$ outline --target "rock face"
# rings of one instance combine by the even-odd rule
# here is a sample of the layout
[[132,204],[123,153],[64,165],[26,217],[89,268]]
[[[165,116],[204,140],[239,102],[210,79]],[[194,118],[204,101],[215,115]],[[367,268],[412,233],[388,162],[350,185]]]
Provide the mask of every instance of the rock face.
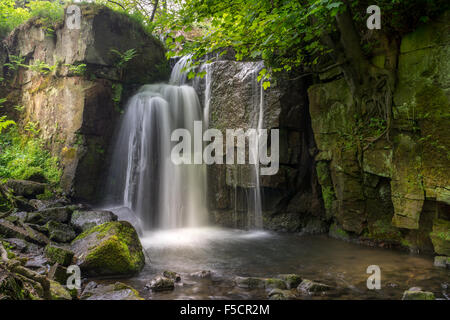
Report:
[[[449,124],[450,92],[449,25],[447,12],[439,19],[407,35],[402,39],[398,59],[397,84],[393,99],[393,127],[388,140],[386,135],[379,137],[386,126],[376,117],[369,118],[370,123],[360,127],[364,116],[343,76],[337,68],[330,77],[322,76],[324,82],[310,86],[308,90],[311,123],[318,150],[315,160],[318,179],[327,216],[335,222],[332,234],[357,237],[377,242],[392,243],[415,250],[434,252],[448,256],[450,208],[449,198],[450,182],[450,141]],[[385,53],[381,50],[375,60],[385,61]]]
[[[125,16],[102,6],[80,5],[82,13],[80,29],[70,29],[62,21],[50,35],[41,22],[33,20],[17,28],[5,41],[9,55],[25,57],[25,64],[45,63],[53,70],[46,74],[21,67],[11,80],[14,91],[8,98],[11,103],[24,106],[24,111],[17,115],[16,120],[25,125],[28,121],[38,124],[40,135],[51,147],[54,154],[59,156],[63,166],[62,186],[65,192],[71,193],[75,198],[86,200],[95,200],[100,175],[105,165],[106,153],[116,120],[120,113],[121,102],[139,85],[164,80],[169,75],[163,47],[159,41],[145,33],[142,27]],[[117,66],[120,57],[110,50],[116,50],[121,53],[134,48],[137,54],[123,69]],[[86,65],[86,72],[76,72],[76,66],[82,64]]]
[[[224,154],[229,152],[226,148],[226,128],[231,130],[257,128],[262,107],[262,127],[269,130],[268,135],[270,139],[270,129],[279,129],[280,141],[279,172],[274,175],[260,176],[264,228],[283,231],[318,230],[322,232],[327,231],[320,226],[325,219],[324,211],[319,198],[320,192],[312,156],[315,146],[309,120],[306,83],[302,81],[288,81],[282,77],[272,81],[270,88],[264,91],[257,79],[258,73],[263,67],[262,62],[241,62],[222,60],[201,67],[208,72],[204,79],[193,83],[203,104],[209,108],[209,127],[220,130],[224,138]],[[222,164],[208,166],[209,203],[212,221],[223,226],[244,228],[253,227],[247,223],[252,220],[253,209],[252,193],[255,187],[255,167],[250,165],[247,157],[246,164]],[[307,225],[315,224],[320,227],[308,229]],[[245,153],[248,157],[248,140]]]
[[145,260],[142,247],[135,229],[128,222],[122,221],[117,222],[111,222],[100,225],[86,231],[77,237],[72,243],[72,249],[77,259],[77,263],[80,267],[83,274],[91,276],[131,275],[138,273],[144,266]]

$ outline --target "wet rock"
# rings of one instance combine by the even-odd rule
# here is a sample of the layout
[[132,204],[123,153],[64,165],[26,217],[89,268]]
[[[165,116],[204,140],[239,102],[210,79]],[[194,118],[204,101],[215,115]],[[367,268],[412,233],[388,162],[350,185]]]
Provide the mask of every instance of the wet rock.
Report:
[[328,291],[332,289],[331,287],[327,285],[322,283],[316,282],[306,279],[305,279],[297,286],[297,291],[303,294],[312,295],[319,294]]
[[[25,221],[27,216],[27,212],[19,211],[21,212],[16,212],[9,215],[8,218],[18,218],[15,220],[21,220],[23,222]],[[9,221],[11,221],[10,219]]]
[[40,225],[27,223],[27,227],[28,226],[37,231],[48,236],[48,228],[44,225]]
[[181,276],[177,273],[172,271],[166,270],[163,272],[163,276],[167,278],[172,279],[176,282],[180,282],[181,280]]
[[402,300],[435,300],[435,295],[431,292],[424,291],[419,287],[414,287],[404,291],[403,295]]
[[27,198],[34,198],[38,195],[44,193],[46,185],[47,184],[32,181],[24,180],[17,180],[9,179],[6,184],[9,188],[13,190],[14,194],[18,196],[23,196]]
[[45,209],[59,207],[63,207],[69,204],[68,200],[64,198],[60,199],[52,200],[45,200],[33,199],[29,201],[29,204],[33,206],[36,210],[40,211]]
[[75,231],[68,225],[64,224],[54,221],[50,221],[45,225],[48,230],[49,235],[49,239],[52,241],[63,243],[67,243],[73,241],[71,240],[75,239],[76,235]]
[[48,265],[48,261],[46,257],[44,255],[40,254],[36,254],[36,255],[29,256],[24,266],[28,268],[34,269],[41,269],[46,270],[46,266]]
[[202,278],[202,279],[207,278],[211,278],[212,274],[212,272],[208,270],[203,270],[201,271],[195,272],[190,274],[191,277]]
[[72,297],[69,291],[64,288],[60,283],[51,280],[50,283],[50,288],[51,300],[72,300]]
[[117,221],[117,216],[113,213],[109,211],[98,210],[96,211],[74,211],[71,218],[71,223],[78,232],[83,232],[91,228],[104,223],[108,222]]
[[81,300],[143,300],[135,289],[125,284],[118,282],[108,285],[102,285],[92,281],[87,284],[82,293],[80,297]]
[[246,288],[250,289],[257,288],[265,288],[266,282],[265,284],[265,279],[260,278],[246,277],[239,277],[239,276],[234,279],[237,286],[241,288]]
[[163,276],[158,276],[153,279],[152,279],[150,283],[145,286],[146,288],[151,290],[154,291],[166,291],[173,290],[175,286],[174,284],[174,280]]
[[434,266],[439,267],[446,268],[450,268],[450,257],[444,256],[436,256],[434,259]]
[[22,253],[26,251],[29,244],[29,243],[22,239],[16,238],[7,238],[2,240],[5,241],[9,243],[13,249],[14,249]]
[[271,290],[268,295],[270,301],[271,300],[292,300],[297,298],[296,293],[292,290],[284,290],[276,288]]
[[67,268],[62,266],[57,263],[55,263],[55,264],[51,266],[47,276],[48,276],[49,279],[54,280],[64,285],[67,283],[67,280],[71,274],[67,274]]
[[283,280],[274,278],[269,278],[264,280],[264,284],[266,289],[287,289],[286,283]]
[[75,239],[72,243],[72,250],[82,271],[83,275],[91,276],[122,275],[130,275],[138,273],[143,267],[145,263],[145,259],[140,241],[136,232],[130,223],[122,220],[117,222],[109,222],[95,227],[84,232]]
[[48,208],[40,211],[28,213],[27,217],[26,222],[41,225],[45,224],[51,220],[56,221],[62,223],[68,223],[70,219],[72,211],[69,207],[64,207]]
[[49,239],[45,235],[18,221],[15,223],[2,219],[0,221],[0,235],[6,237],[23,239],[23,240],[40,245],[45,245],[49,243]]
[[433,244],[435,252],[440,255],[450,256],[450,222],[442,219],[435,219],[433,226],[432,232],[430,234],[430,238]]
[[300,283],[302,282],[302,278],[299,275],[295,274],[281,274],[277,277],[281,279],[286,283],[287,289],[292,289],[297,288]]
[[50,244],[46,246],[45,251],[45,255],[52,264],[58,263],[59,264],[63,266],[68,266],[72,264],[73,256],[74,258],[74,254],[73,252],[69,250],[53,244]]

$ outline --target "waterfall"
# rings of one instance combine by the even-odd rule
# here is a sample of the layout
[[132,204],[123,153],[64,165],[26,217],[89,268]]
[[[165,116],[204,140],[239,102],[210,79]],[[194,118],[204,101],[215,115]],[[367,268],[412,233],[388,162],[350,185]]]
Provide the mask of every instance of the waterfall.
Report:
[[249,156],[254,160],[254,167],[253,178],[255,187],[251,189],[250,193],[251,193],[253,207],[249,206],[248,210],[252,210],[253,215],[248,211],[248,226],[258,229],[263,229],[262,204],[260,181],[260,169],[258,156],[261,137],[260,130],[263,129],[264,115],[264,91],[262,83],[263,83],[262,79],[259,84],[257,78],[260,70],[264,67],[263,63],[259,63],[252,74],[253,99],[254,111],[257,116],[256,129],[256,141],[254,150],[250,150]]
[[182,71],[190,57],[183,57],[176,64],[171,75],[170,84],[145,85],[132,97],[128,103],[121,122],[113,151],[112,162],[108,177],[106,204],[122,207],[127,207],[139,219],[142,229],[190,227],[200,226],[207,224],[206,193],[206,165],[174,165],[170,158],[172,148],[176,143],[171,141],[171,133],[178,128],[184,128],[189,130],[193,136],[194,121],[202,119],[202,111],[196,92],[192,87],[185,85],[187,75]]

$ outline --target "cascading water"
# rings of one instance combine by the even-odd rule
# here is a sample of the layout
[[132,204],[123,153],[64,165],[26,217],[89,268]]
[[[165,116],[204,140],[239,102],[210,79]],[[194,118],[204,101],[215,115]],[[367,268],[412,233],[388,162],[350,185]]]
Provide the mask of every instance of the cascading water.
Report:
[[202,120],[202,111],[196,92],[192,87],[185,85],[186,75],[181,71],[190,57],[183,57],[174,67],[171,77],[170,84],[145,85],[132,97],[127,106],[120,127],[113,153],[112,165],[109,172],[107,188],[107,203],[128,208],[136,215],[140,222],[140,227],[145,230],[160,228],[196,227],[207,224],[206,193],[206,170],[205,165],[174,165],[170,158],[171,150],[175,143],[171,141],[171,133],[178,128],[184,128],[193,133],[194,121]]

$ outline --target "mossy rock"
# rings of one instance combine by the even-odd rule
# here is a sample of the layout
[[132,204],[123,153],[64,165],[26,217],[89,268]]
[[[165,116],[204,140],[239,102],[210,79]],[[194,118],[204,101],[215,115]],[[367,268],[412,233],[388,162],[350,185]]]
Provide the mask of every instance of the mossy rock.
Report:
[[403,294],[402,300],[435,300],[435,296],[432,292],[422,291],[422,289],[418,287],[413,287],[415,288],[409,288],[411,289],[405,291]]
[[76,234],[74,230],[68,225],[64,224],[54,221],[49,221],[46,225],[49,235],[49,239],[52,241],[63,243],[71,242],[76,236]]
[[297,288],[297,287],[302,281],[302,277],[296,274],[281,274],[277,276],[285,282],[288,289],[292,289]]
[[287,285],[286,284],[283,280],[274,278],[267,278],[269,279],[265,279],[265,288],[268,289],[280,289],[282,290],[287,289]]
[[145,259],[140,241],[136,231],[130,223],[125,221],[109,222],[95,227],[79,235],[72,243],[72,248],[78,260],[77,263],[81,268],[83,275],[96,276],[131,275],[138,273],[144,267]]
[[69,266],[72,262],[72,261],[74,254],[73,252],[64,248],[50,244],[48,245],[47,245],[44,252],[45,252],[45,256],[46,256],[52,264],[57,263],[63,266]]
[[433,244],[435,252],[440,255],[450,256],[450,222],[442,219],[436,219],[433,225],[433,229],[430,235],[431,240]]
[[50,290],[51,300],[72,300],[72,297],[69,291],[67,291],[60,283],[51,280],[50,283]]

